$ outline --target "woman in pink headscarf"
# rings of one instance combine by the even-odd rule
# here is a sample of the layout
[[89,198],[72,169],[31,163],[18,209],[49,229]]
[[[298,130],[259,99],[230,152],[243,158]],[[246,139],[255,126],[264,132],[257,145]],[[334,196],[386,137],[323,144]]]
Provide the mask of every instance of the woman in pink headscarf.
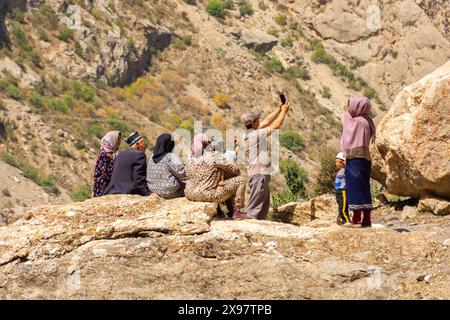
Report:
[[376,134],[375,124],[371,118],[371,107],[370,100],[366,97],[351,97],[348,101],[348,109],[344,116],[343,127],[343,133],[341,139],[341,148],[345,155],[346,159],[345,177],[346,181],[346,191],[349,210],[353,210],[353,226],[371,227],[371,219],[372,201],[370,188],[371,160],[369,145],[374,142]]
[[117,131],[109,131],[101,140],[101,150],[98,159],[97,158],[94,174],[94,179],[93,196],[98,197],[102,196],[111,179],[113,168],[113,163],[117,153],[120,143],[121,136],[121,132]]

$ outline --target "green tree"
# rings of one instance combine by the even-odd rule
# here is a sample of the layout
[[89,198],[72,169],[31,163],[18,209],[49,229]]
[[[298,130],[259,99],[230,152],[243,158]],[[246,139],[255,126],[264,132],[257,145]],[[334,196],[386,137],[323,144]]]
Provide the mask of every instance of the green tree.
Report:
[[298,199],[303,199],[307,198],[306,188],[306,184],[307,184],[309,180],[307,172],[301,167],[292,159],[283,159],[280,163],[280,170],[283,175],[290,190],[293,195]]

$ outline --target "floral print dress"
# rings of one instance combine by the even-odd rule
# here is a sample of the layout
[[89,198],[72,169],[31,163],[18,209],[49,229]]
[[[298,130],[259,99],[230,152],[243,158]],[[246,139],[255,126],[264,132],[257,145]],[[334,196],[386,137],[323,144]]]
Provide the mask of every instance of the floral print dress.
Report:
[[93,196],[98,197],[102,196],[111,179],[113,168],[114,158],[106,152],[102,150],[98,158],[96,163],[94,175],[94,179]]

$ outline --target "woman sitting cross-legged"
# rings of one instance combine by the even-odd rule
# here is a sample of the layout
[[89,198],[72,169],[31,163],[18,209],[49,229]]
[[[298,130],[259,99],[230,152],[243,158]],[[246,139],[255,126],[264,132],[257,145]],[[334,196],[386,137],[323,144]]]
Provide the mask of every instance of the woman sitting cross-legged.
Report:
[[[244,178],[238,175],[241,173],[238,167],[227,160],[224,155],[208,147],[210,142],[207,136],[203,134],[199,134],[194,137],[194,141],[191,147],[191,155],[188,160],[186,167],[187,180],[185,194],[187,199],[193,201],[215,202],[219,204],[225,202],[230,199],[233,205],[233,219],[241,219],[246,218],[245,213],[240,211],[244,206],[246,182]],[[221,181],[225,177],[225,179]]]
[[150,191],[163,198],[169,199],[184,196],[185,180],[186,179],[185,168],[183,164],[177,156],[172,152],[174,148],[175,144],[171,135],[166,132],[158,137],[153,153],[153,157],[148,160],[147,169],[147,181]]

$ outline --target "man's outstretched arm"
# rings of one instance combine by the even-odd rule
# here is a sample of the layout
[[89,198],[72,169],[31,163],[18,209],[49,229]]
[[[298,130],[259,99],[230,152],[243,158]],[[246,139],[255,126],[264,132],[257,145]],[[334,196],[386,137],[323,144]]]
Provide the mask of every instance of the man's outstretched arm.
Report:
[[268,134],[272,133],[272,131],[273,131],[280,128],[283,123],[287,113],[289,109],[289,102],[286,102],[285,104],[281,106],[280,111],[277,117],[266,129]]
[[271,113],[260,122],[260,124],[259,128],[263,128],[267,127],[276,119],[279,114],[281,110],[281,106],[279,106]]

